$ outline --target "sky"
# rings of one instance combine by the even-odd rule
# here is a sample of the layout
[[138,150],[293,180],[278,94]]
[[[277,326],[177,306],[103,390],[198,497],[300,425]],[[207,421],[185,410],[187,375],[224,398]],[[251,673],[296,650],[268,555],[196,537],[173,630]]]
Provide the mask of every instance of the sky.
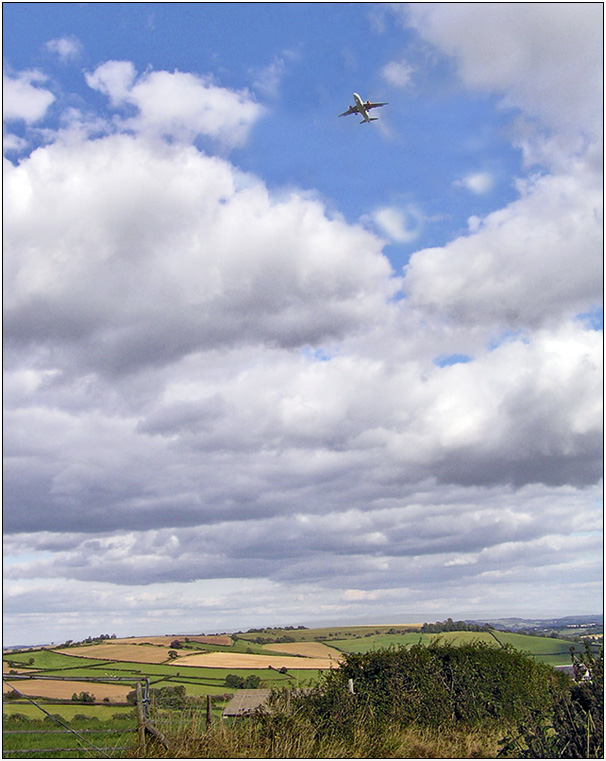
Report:
[[[305,3],[3,3],[4,205],[3,423],[4,642],[29,645],[97,635],[184,634],[322,622],[385,623],[599,613],[602,609],[602,245],[602,5],[598,3],[309,4]],[[388,101],[371,124],[337,116],[353,103],[353,91],[372,101]]]

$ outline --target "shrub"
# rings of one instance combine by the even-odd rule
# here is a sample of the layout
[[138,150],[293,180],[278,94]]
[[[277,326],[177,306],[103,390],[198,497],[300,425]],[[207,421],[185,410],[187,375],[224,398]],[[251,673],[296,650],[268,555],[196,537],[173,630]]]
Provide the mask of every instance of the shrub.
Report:
[[501,750],[503,757],[512,754],[518,758],[604,758],[604,721],[603,649],[596,657],[587,643],[584,653],[578,654],[571,648],[574,680],[567,679],[559,684],[559,689],[553,690],[551,710],[546,712],[532,708],[513,736],[509,736]]
[[[399,725],[415,724],[434,727],[460,722],[471,724],[487,719],[510,721],[520,720],[531,706],[545,711],[550,702],[550,688],[557,676],[552,668],[539,663],[509,647],[497,648],[481,643],[472,643],[456,647],[435,643],[429,646],[417,645],[346,655],[341,668],[328,672],[308,696],[299,699],[302,707],[320,726],[326,728],[349,725],[352,731],[362,715],[374,722],[394,722]],[[349,679],[353,680],[355,695],[349,692],[347,687]]]
[[75,702],[90,703],[95,703],[95,696],[85,691],[81,691],[80,693],[72,693],[71,700]]
[[225,679],[225,685],[233,689],[240,689],[244,688],[245,682],[244,678],[240,676],[232,674],[228,674]]

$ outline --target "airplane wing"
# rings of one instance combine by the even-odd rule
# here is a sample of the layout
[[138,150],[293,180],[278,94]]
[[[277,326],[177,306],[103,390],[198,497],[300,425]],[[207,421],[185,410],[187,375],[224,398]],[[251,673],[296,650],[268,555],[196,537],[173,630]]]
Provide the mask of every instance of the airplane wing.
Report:
[[339,113],[339,117],[347,115],[350,115],[354,113],[358,113],[359,109],[357,105],[355,106],[350,106],[348,110],[347,111],[340,114]]
[[370,109],[380,107],[388,104],[388,102],[380,102],[376,103],[366,103],[365,106],[366,110]]

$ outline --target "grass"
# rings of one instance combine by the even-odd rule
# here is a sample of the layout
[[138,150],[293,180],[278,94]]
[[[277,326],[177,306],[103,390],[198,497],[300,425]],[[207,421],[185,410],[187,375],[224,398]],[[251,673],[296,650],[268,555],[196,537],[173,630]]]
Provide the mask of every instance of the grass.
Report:
[[[35,650],[31,651],[25,651],[15,652],[2,656],[5,662],[13,662],[26,668],[45,669],[61,669],[70,668],[81,664],[89,667],[108,663],[108,660],[98,659],[89,659],[64,654],[49,650]],[[33,658],[33,665],[29,665],[29,660]]]
[[386,647],[403,645],[410,646],[419,643],[426,645],[436,641],[459,645],[470,642],[483,642],[496,646],[510,644],[517,650],[528,653],[539,661],[553,666],[560,665],[567,665],[571,664],[570,647],[574,646],[576,650],[580,649],[579,643],[548,637],[542,637],[506,632],[494,631],[494,633],[484,632],[446,632],[434,634],[417,633],[373,635],[359,639],[331,640],[330,645],[347,653],[362,653]]
[[493,637],[488,632],[472,632],[458,631],[435,634],[429,634],[418,632],[412,632],[401,634],[384,634],[365,636],[361,639],[334,640],[330,642],[331,646],[348,653],[361,653],[386,647],[403,645],[408,646],[420,643],[426,645],[437,640],[459,645],[479,641],[497,645]]
[[122,719],[111,719],[111,729],[108,723],[102,724],[98,721],[87,719],[71,719],[68,724],[78,735],[49,718],[43,720],[21,719],[3,719],[3,758],[10,758],[97,758],[102,756],[98,749],[102,748],[106,756],[117,758],[124,758],[132,755],[137,741],[134,720],[130,717]]
[[237,638],[242,640],[251,641],[260,637],[274,640],[284,636],[292,637],[296,641],[322,641],[328,644],[337,639],[351,639],[363,637],[367,634],[379,635],[385,634],[391,629],[404,630],[421,626],[416,624],[401,624],[403,625],[365,626],[350,626],[307,629],[273,629],[254,632],[238,633]]
[[385,726],[378,732],[361,723],[355,731],[353,737],[346,739],[338,736],[317,737],[312,726],[297,721],[273,732],[266,732],[261,723],[250,719],[216,723],[207,732],[202,717],[192,720],[175,723],[170,729],[171,746],[170,757],[175,758],[407,758],[496,758],[500,741],[507,728],[499,723],[488,723],[480,727],[444,727],[437,729],[413,726],[403,727],[395,725]]
[[[104,722],[111,721],[116,714],[122,714],[126,717],[130,716],[133,710],[133,706],[119,706],[108,704],[53,703],[37,699],[37,702],[52,714],[60,715],[65,721],[71,721],[78,714],[96,718]],[[3,715],[10,717],[20,713],[33,720],[43,719],[44,715],[37,706],[30,703],[6,702],[3,706]]]
[[[576,642],[555,638],[524,635],[515,633],[496,631],[495,635],[501,644],[510,644],[515,648],[529,653],[539,661],[553,665],[570,665],[571,661],[570,648],[574,647],[576,651],[581,651],[583,646]],[[592,649],[597,653],[600,647],[596,645]]]
[[[94,659],[41,649],[7,653],[3,660],[30,667],[45,676],[92,678],[101,680],[112,675],[127,678],[133,689],[136,682],[148,676],[153,687],[183,684],[189,696],[220,695],[231,691],[224,684],[228,673],[245,678],[253,673],[260,677],[262,687],[309,686],[317,681],[321,672],[316,670],[300,670],[284,675],[270,669],[214,668],[167,663],[148,663]],[[508,643],[517,649],[532,654],[537,660],[553,665],[566,665],[570,663],[570,648],[573,642],[547,637],[538,637],[506,632],[452,632],[437,634],[425,634],[411,630],[410,626],[378,627],[363,626],[297,630],[273,630],[269,632],[253,632],[238,636],[231,647],[203,644],[197,645],[195,650],[180,650],[182,654],[208,651],[233,652],[267,652],[261,645],[248,641],[259,636],[276,638],[286,635],[302,642],[322,642],[345,653],[361,653],[391,646],[425,644],[437,640],[459,644],[471,641],[484,641],[495,646]],[[139,651],[144,652],[147,646],[141,645]],[[27,662],[33,658],[33,666]],[[82,712],[83,706],[76,706]]]

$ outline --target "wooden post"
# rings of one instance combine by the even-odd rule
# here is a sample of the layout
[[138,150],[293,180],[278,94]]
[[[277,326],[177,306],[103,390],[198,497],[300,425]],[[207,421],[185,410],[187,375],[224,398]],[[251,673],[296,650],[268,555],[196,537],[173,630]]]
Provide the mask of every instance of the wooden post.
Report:
[[208,693],[206,704],[206,731],[209,730],[212,723],[211,697]]
[[290,690],[291,689],[287,688],[285,690],[285,712],[288,716],[290,713],[290,699],[291,695]]
[[136,688],[137,720],[138,727],[139,749],[140,756],[144,758],[146,753],[146,733],[144,709],[142,695],[141,684],[137,681]]

